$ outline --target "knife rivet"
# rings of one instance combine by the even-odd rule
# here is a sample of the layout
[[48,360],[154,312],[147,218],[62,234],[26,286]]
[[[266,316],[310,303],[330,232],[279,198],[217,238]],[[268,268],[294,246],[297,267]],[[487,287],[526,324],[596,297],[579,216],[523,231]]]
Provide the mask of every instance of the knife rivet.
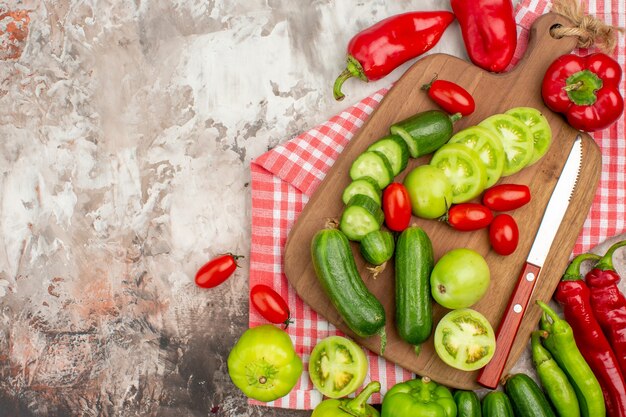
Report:
[[526,275],[526,277],[527,281],[532,282],[535,278],[535,277],[534,273],[530,272]]
[[521,313],[522,309],[522,306],[519,304],[515,304],[513,308],[513,311],[516,313]]

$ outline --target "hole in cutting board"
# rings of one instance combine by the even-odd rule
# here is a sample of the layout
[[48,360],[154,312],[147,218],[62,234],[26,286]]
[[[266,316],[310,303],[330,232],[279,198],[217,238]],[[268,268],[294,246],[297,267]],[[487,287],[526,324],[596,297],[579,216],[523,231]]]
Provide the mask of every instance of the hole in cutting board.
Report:
[[562,25],[557,23],[557,24],[552,25],[549,30],[550,34],[551,37],[555,39],[560,39],[564,36],[560,35],[555,35],[554,32],[557,28],[558,29],[562,27]]

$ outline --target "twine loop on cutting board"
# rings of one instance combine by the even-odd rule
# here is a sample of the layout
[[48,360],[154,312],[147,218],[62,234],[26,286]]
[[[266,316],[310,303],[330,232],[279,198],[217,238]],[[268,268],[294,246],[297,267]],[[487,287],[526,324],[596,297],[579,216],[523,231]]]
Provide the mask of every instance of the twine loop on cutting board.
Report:
[[609,25],[594,16],[585,14],[581,3],[576,0],[554,0],[551,10],[564,16],[572,20],[574,26],[570,27],[562,26],[556,26],[551,29],[552,36],[559,38],[569,36],[573,36],[578,38],[578,47],[583,48],[588,48],[595,44],[601,50],[606,53],[612,53],[617,45],[617,37],[619,32],[623,32],[624,28]]

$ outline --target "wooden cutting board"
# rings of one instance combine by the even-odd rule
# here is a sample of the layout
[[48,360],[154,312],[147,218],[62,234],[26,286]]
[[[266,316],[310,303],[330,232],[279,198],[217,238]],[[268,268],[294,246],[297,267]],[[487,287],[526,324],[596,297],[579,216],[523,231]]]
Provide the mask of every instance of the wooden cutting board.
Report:
[[[536,107],[548,118],[553,134],[553,141],[548,153],[537,163],[512,176],[502,178],[500,182],[521,183],[530,186],[532,201],[511,213],[518,223],[521,234],[518,249],[510,256],[500,256],[490,249],[487,231],[459,232],[438,221],[413,218],[413,222],[425,230],[433,243],[436,262],[446,251],[462,247],[475,249],[485,257],[491,272],[491,283],[486,296],[472,307],[485,315],[496,330],[512,291],[520,269],[529,251],[547,203],[574,139],[579,132],[570,127],[561,116],[550,111],[543,103],[540,92],[541,81],[548,66],[557,57],[572,50],[577,42],[572,38],[555,39],[548,32],[553,25],[571,26],[566,18],[556,14],[548,14],[537,19],[532,28],[526,56],[511,72],[503,74],[488,73],[466,61],[444,54],[434,54],[419,60],[396,82],[366,123],[344,150],[303,210],[289,234],[285,250],[284,267],[288,279],[302,299],[330,322],[373,352],[379,352],[379,336],[361,339],[348,329],[318,283],[310,258],[310,243],[314,234],[325,226],[329,218],[339,219],[344,207],[341,198],[342,191],[350,182],[349,171],[352,161],[374,141],[386,135],[391,124],[419,112],[437,107],[420,88],[437,74],[439,79],[454,81],[467,89],[474,97],[477,105],[475,113],[455,123],[455,132],[478,123],[486,117],[519,106]],[[533,295],[505,369],[505,375],[525,348],[540,316],[540,310],[534,303],[535,299],[549,300],[568,263],[571,252],[594,197],[601,170],[601,155],[594,141],[583,133],[583,167],[572,201],[550,251]],[[475,389],[479,387],[475,382],[477,372],[459,371],[443,363],[436,355],[431,338],[423,344],[421,353],[417,357],[412,346],[400,339],[394,327],[394,270],[392,265],[374,280],[368,272],[356,244],[352,246],[360,273],[369,289],[384,305],[387,316],[386,330],[388,343],[383,357],[421,376],[427,376],[447,386],[465,389]],[[395,179],[400,182],[413,167],[428,163],[430,156],[410,160],[408,168]],[[435,324],[448,310],[434,304]]]

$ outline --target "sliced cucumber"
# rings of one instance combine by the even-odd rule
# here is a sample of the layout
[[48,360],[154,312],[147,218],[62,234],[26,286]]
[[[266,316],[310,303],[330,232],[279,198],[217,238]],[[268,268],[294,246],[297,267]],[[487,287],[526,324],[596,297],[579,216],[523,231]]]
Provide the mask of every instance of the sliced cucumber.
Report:
[[400,137],[396,135],[391,135],[378,140],[368,147],[367,151],[378,151],[385,155],[389,161],[393,171],[393,175],[396,176],[405,169],[408,163],[409,155],[409,151],[405,141]]
[[368,233],[379,230],[384,220],[384,213],[378,204],[372,198],[360,194],[353,196],[344,210],[340,222],[339,228],[350,240],[357,241],[361,241]]
[[343,192],[342,199],[343,203],[347,205],[353,196],[359,194],[365,195],[373,199],[379,205],[381,204],[381,200],[382,192],[376,181],[370,177],[364,177],[353,181],[345,188]]
[[390,232],[383,230],[376,230],[369,233],[360,241],[360,251],[366,261],[373,265],[381,265],[393,256],[395,244],[393,236]]
[[378,151],[366,151],[359,155],[353,163],[350,169],[350,177],[354,180],[366,177],[370,177],[376,181],[380,189],[385,188],[388,184],[392,182],[394,176],[392,168],[386,156],[382,153]]
[[415,158],[431,153],[440,147],[448,141],[452,135],[453,131],[453,123],[461,117],[459,113],[452,115],[436,110],[429,110],[414,115],[406,119],[391,125],[390,132],[401,137],[406,142],[411,156]]

